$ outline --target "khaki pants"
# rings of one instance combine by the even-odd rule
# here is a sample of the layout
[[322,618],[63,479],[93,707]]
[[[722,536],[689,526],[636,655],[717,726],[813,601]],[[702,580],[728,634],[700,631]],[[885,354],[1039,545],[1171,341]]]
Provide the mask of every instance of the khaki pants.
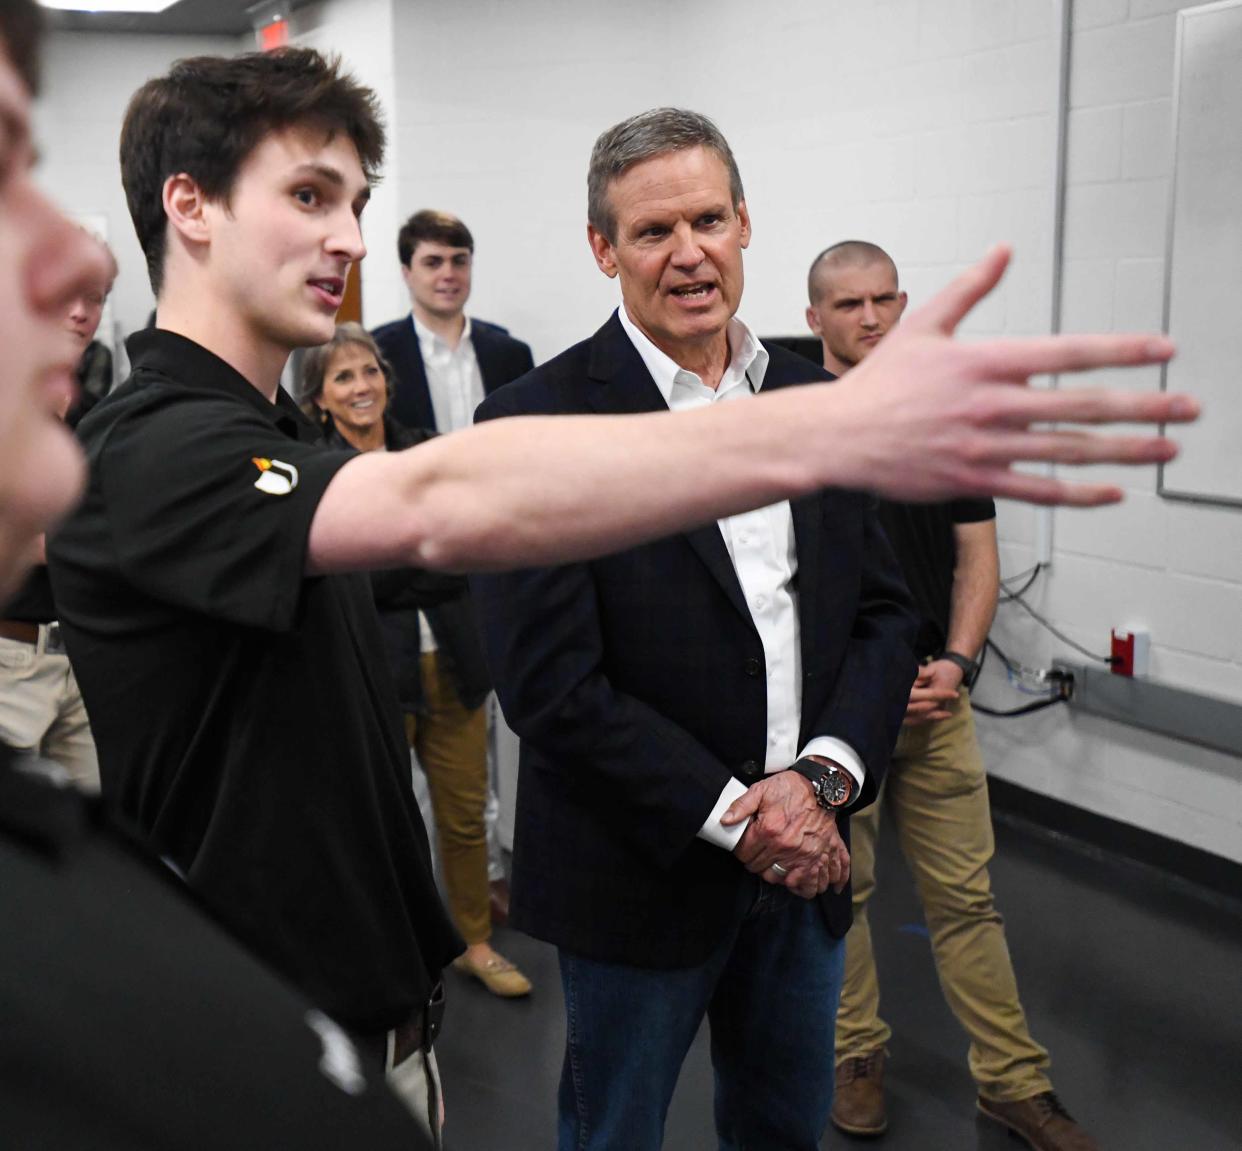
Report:
[[64,767],[76,785],[88,792],[98,793],[100,787],[97,754],[81,694],[67,656],[62,653],[49,653],[32,644],[0,637],[0,739],[18,752],[39,755]]
[[987,866],[995,848],[985,774],[976,738],[968,695],[962,693],[946,720],[902,730],[880,799],[851,820],[854,924],[846,939],[846,973],[836,1027],[836,1062],[884,1047],[892,1032],[879,1015],[879,989],[866,906],[875,888],[875,858],[881,804],[888,804],[903,852],[914,877],[925,916],[938,975],[948,1005],[970,1038],[969,1067],[982,1095],[998,1101],[1017,1101],[1049,1090],[1047,1051],[1031,1039],[1019,997],[1000,915],[994,908]]
[[459,932],[469,946],[488,940],[491,934],[486,826],[484,815],[488,789],[486,708],[467,710],[458,699],[449,681],[440,674],[435,653],[422,654],[420,665],[426,714],[405,716],[407,738],[427,776],[437,832],[448,906]]

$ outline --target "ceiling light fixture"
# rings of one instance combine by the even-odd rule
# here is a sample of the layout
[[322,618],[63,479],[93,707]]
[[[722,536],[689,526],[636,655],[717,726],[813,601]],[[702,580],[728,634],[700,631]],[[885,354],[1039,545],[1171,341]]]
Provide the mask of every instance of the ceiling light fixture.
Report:
[[160,13],[173,6],[179,0],[38,0],[44,8],[66,11],[90,13]]

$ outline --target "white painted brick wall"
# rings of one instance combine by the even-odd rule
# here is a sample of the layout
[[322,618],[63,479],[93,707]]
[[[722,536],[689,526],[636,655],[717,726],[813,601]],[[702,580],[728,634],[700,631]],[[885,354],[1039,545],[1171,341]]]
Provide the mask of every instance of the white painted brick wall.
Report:
[[[887,0],[861,5],[784,4],[766,9],[761,20],[743,0],[712,4],[636,0],[622,12],[601,1],[533,0],[520,6],[490,5],[483,21],[477,5],[428,0],[418,6],[396,4],[399,53],[397,120],[402,141],[398,177],[402,214],[427,205],[456,210],[476,232],[475,312],[511,326],[544,358],[594,331],[617,300],[616,289],[595,270],[585,242],[585,169],[592,141],[604,127],[633,112],[665,102],[697,107],[718,119],[739,157],[756,234],[747,258],[746,318],[763,332],[801,333],[805,268],[818,249],[847,236],[869,237],[892,250],[916,296],[923,296],[998,239],[1014,239],[1021,245],[1012,281],[966,325],[973,333],[1047,331],[1051,288],[1050,255],[1056,50],[1051,3],[1038,0]],[[707,85],[684,63],[689,45],[697,58],[739,62],[726,84]],[[445,49],[468,43],[468,54]]]

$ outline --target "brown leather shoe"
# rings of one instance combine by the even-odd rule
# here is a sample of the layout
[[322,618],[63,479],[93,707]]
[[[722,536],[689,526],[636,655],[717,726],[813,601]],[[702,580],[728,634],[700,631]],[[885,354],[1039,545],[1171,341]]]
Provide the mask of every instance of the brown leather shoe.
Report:
[[508,925],[510,895],[508,879],[502,878],[490,882],[489,887],[490,919],[494,926],[504,926]]
[[1011,1133],[1023,1139],[1036,1151],[1100,1151],[1099,1145],[1069,1114],[1053,1091],[1048,1091],[1026,1099],[1012,1102],[1001,1102],[978,1096],[977,1107],[982,1114],[1006,1126]]
[[834,1099],[831,1114],[832,1123],[841,1131],[854,1136],[877,1136],[885,1132],[887,1127],[883,1090],[883,1077],[886,1055],[884,1049],[878,1049],[865,1055],[847,1058],[836,1067]]

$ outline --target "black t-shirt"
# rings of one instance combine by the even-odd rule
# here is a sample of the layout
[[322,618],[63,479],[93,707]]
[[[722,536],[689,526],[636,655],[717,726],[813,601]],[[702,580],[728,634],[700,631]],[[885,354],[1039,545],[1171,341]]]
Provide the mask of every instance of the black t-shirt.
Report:
[[0,614],[3,618],[38,624],[51,622],[57,619],[56,609],[47,567],[41,564],[34,567],[18,592],[0,606]]
[[878,507],[881,523],[892,545],[921,618],[915,654],[920,658],[938,655],[944,648],[948,632],[956,551],[954,525],[980,522],[995,519],[995,505],[991,499],[963,500],[939,504],[908,504],[881,500]]
[[425,830],[412,793],[409,757],[366,575],[305,576],[307,536],[318,502],[334,474],[353,457],[322,445],[318,431],[282,391],[273,406],[225,362],[187,339],[157,330],[138,333],[128,342],[134,375],[89,415],[79,429],[91,470],[85,501],[51,542],[50,567],[66,643],[92,721],[105,798],[142,831],[152,849],[172,862],[233,931],[334,1018],[359,1031],[385,1031],[424,1003],[441,969],[461,947],[436,892]]
[[387,1089],[380,1064],[237,945],[166,871],[142,858],[83,795],[7,765],[8,751],[0,746],[0,1093],[0,1145],[31,1151],[190,1151],[240,1147],[317,1149],[388,1148],[410,1151],[431,1145],[404,1106]]

